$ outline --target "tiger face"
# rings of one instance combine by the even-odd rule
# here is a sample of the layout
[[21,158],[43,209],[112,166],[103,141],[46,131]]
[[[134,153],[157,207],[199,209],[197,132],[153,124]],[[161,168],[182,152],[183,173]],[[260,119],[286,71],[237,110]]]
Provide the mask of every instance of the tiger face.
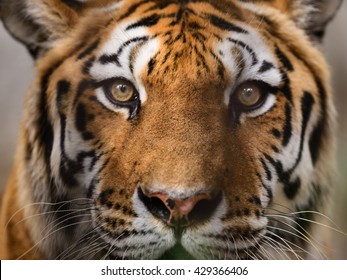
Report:
[[[324,252],[311,236],[318,213],[325,213],[333,183],[333,137],[334,113],[326,64],[319,49],[320,37],[326,23],[336,9],[340,1],[318,1],[316,8],[304,1],[180,1],[176,0],[70,1],[28,1],[16,6],[6,0],[1,6],[1,15],[10,32],[24,41],[37,61],[37,76],[27,95],[17,160],[18,204],[25,209],[25,223],[34,245],[29,250],[38,249],[45,258],[78,258],[137,259],[180,258],[211,259],[296,258],[325,258]],[[17,8],[31,18],[19,21]],[[27,257],[25,250],[16,257]],[[333,9],[325,9],[328,2]]]

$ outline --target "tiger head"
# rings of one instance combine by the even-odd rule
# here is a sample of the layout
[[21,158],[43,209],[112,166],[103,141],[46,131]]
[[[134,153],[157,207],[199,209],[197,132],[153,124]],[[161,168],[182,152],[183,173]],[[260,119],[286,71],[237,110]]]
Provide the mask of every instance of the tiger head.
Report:
[[293,258],[322,258],[324,254],[312,237],[315,221],[326,211],[333,184],[334,151],[334,111],[329,84],[328,68],[321,53],[321,41],[325,26],[335,13],[341,1],[268,1],[118,0],[76,0],[6,1],[1,2],[1,16],[9,32],[26,45],[36,62],[36,77],[27,95],[17,159],[19,190],[18,195],[22,206],[30,204],[25,221],[36,246],[48,258],[94,258],[127,259],[187,258],[206,259]]

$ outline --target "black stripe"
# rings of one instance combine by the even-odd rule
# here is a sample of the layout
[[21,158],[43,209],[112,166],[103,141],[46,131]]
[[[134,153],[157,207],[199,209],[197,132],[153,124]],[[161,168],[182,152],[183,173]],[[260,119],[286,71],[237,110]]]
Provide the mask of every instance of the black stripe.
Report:
[[137,9],[143,5],[147,4],[150,1],[146,0],[144,0],[131,6],[124,14],[119,17],[118,21],[120,21],[126,18],[129,18],[132,14],[136,12]]
[[208,16],[211,23],[213,25],[218,28],[222,30],[231,31],[238,33],[243,33],[247,34],[248,32],[242,28],[221,18],[210,14]]
[[71,85],[68,81],[64,80],[60,80],[57,84],[57,94],[56,101],[58,109],[60,120],[60,146],[61,162],[59,166],[59,174],[62,181],[66,186],[75,186],[77,183],[75,179],[74,175],[69,173],[71,164],[67,164],[69,161],[66,155],[65,148],[66,126],[66,115],[62,112],[61,108],[64,96],[67,94],[70,89]]
[[98,47],[99,43],[99,39],[98,39],[94,42],[84,50],[78,55],[77,59],[80,60],[84,58],[90,54]]
[[39,116],[37,122],[38,138],[39,142],[39,146],[43,148],[45,164],[48,173],[50,174],[51,170],[50,165],[50,156],[52,151],[54,134],[53,136],[53,127],[50,121],[48,110],[47,97],[47,91],[49,80],[54,71],[61,65],[63,61],[60,61],[50,68],[43,77],[41,81],[41,92],[38,107],[38,112]]
[[315,165],[319,157],[320,150],[322,145],[322,142],[326,128],[326,118],[327,114],[326,112],[327,108],[326,101],[326,92],[322,84],[318,79],[319,78],[315,77],[316,83],[318,88],[320,100],[320,105],[322,112],[321,111],[321,116],[310,137],[309,142],[309,147],[313,165]]
[[84,104],[80,103],[77,106],[76,110],[75,119],[75,125],[77,129],[81,134],[83,139],[86,140],[90,140],[94,138],[93,134],[87,130],[86,125],[87,127],[88,119],[87,121],[88,116],[87,112],[86,112]]
[[258,60],[255,53],[252,48],[251,48],[243,42],[241,41],[229,38],[229,41],[235,44],[240,46],[244,49],[248,51],[252,57],[252,64],[253,66],[257,64],[258,62]]
[[294,199],[298,192],[301,186],[301,182],[300,178],[298,178],[293,182],[288,182],[285,184],[284,185],[284,192],[288,199]]
[[210,53],[213,57],[218,63],[218,69],[217,71],[218,75],[221,79],[222,80],[224,79],[224,75],[225,69],[223,62],[220,59],[213,51],[213,50],[210,49],[209,51]]
[[115,63],[117,66],[122,67],[122,66],[119,60],[119,57],[126,47],[133,43],[138,42],[143,42],[148,40],[149,38],[148,36],[144,36],[142,37],[136,37],[129,40],[123,43],[121,47],[118,49],[117,53],[109,55],[104,54],[99,58],[99,62],[102,64]]
[[296,226],[299,231],[301,231],[304,229],[308,230],[307,229],[314,224],[310,221],[314,221],[314,212],[318,212],[318,206],[320,202],[322,194],[322,188],[321,186],[316,184],[312,184],[310,191],[310,197],[308,201],[303,205],[297,205],[295,211],[296,212],[301,212],[296,216],[299,217],[295,219],[297,226]]
[[153,58],[152,57],[148,63],[148,68],[147,75],[149,76],[152,72],[156,64],[156,60]]
[[271,172],[263,159],[260,159],[262,165],[266,175],[267,180],[270,181],[272,180],[272,176]]
[[290,181],[290,177],[292,173],[293,170],[288,171],[284,171],[282,163],[280,161],[276,161],[271,157],[265,153],[265,157],[275,169],[280,182],[282,182],[284,186],[284,192],[289,199],[293,199],[296,195],[298,191],[301,186],[301,182],[299,178],[298,178],[293,182]]
[[304,142],[305,135],[308,123],[311,115],[312,109],[314,102],[313,95],[308,92],[305,91],[304,94],[301,99],[301,106],[302,120],[302,124],[300,142],[300,146],[298,156],[295,165],[291,168],[291,172],[293,172],[301,160]]
[[[38,105],[38,116],[36,125],[37,129],[37,139],[39,143],[39,147],[43,148],[43,155],[48,176],[50,177],[51,171],[50,162],[50,158],[52,150],[54,136],[53,127],[50,121],[48,110],[47,95],[47,91],[50,79],[53,73],[70,57],[71,57],[83,47],[81,43],[68,54],[63,57],[57,62],[50,67],[41,78],[40,87],[40,95]],[[53,183],[51,188],[54,188]]]
[[150,36],[143,36],[141,37],[136,37],[129,40],[123,43],[121,47],[118,49],[117,54],[118,58],[120,56],[126,47],[133,43],[139,42],[144,43],[142,42],[148,41],[149,37]]
[[206,62],[206,59],[205,58],[198,49],[197,46],[194,46],[194,50],[196,54],[198,59],[196,60],[197,62],[198,67],[201,63],[203,67],[206,71],[207,72],[211,71],[210,70]]
[[300,61],[304,63],[311,73],[314,78],[317,87],[320,100],[321,115],[319,120],[310,137],[309,144],[310,151],[313,164],[315,165],[319,157],[320,150],[322,145],[322,141],[325,133],[326,133],[327,119],[327,93],[325,88],[320,79],[315,72],[313,67],[307,62],[305,58],[301,57],[301,56],[295,49],[291,49],[291,51],[296,57]]
[[285,108],[285,124],[283,129],[283,133],[282,144],[284,147],[288,145],[289,142],[292,135],[292,123],[291,125],[292,117],[292,110],[290,105],[287,101],[286,103]]
[[78,181],[77,180],[76,175],[79,174],[83,173],[84,169],[83,165],[85,161],[85,159],[90,158],[91,163],[92,162],[96,162],[96,158],[95,160],[96,155],[94,151],[81,151],[77,156],[76,162],[75,160],[73,160],[69,159],[65,152],[62,156],[61,163],[59,167],[60,177],[66,187],[74,187],[78,185]]
[[150,27],[157,24],[160,18],[161,17],[157,14],[153,14],[153,15],[146,17],[130,25],[126,28],[126,31],[139,27]]
[[289,71],[293,71],[294,69],[293,65],[292,64],[285,54],[277,47],[279,46],[276,46],[276,48],[275,52],[277,57],[284,67]]
[[[239,21],[244,21],[243,13],[239,5],[234,4],[232,1],[212,1],[209,0],[204,2],[207,3],[217,10],[223,14],[226,13],[231,17]],[[199,0],[194,0],[194,2],[202,2]]]
[[269,200],[268,205],[272,205],[271,204],[273,200],[273,193],[271,187],[267,185],[263,184],[262,185],[262,186],[265,190],[267,194],[267,196]]
[[62,105],[62,102],[63,98],[68,92],[70,90],[71,84],[69,81],[62,79],[64,80],[59,80],[57,84],[57,90],[56,103],[58,110],[59,110]]
[[281,133],[278,129],[274,128],[271,130],[271,132],[275,138],[276,137],[277,139],[281,138]]
[[192,35],[197,41],[198,42],[205,48],[203,49],[206,49],[205,44],[205,43],[207,39],[207,37],[200,32],[199,31],[195,31],[196,32],[192,32],[191,36]]
[[83,8],[84,4],[78,1],[74,0],[59,0],[62,2],[66,5],[76,10],[79,10]]
[[90,57],[88,60],[87,59],[84,63],[82,69],[82,73],[86,75],[89,75],[90,73],[90,69],[93,65],[93,64],[95,61],[95,56]]
[[309,147],[313,165],[315,165],[319,157],[320,151],[325,130],[326,123],[325,122],[322,118],[317,124],[314,129],[310,137],[309,142]]
[[118,55],[116,54],[108,55],[104,54],[106,55],[102,55],[99,59],[99,62],[102,64],[114,63],[118,66],[121,67],[121,65],[119,61]]
[[90,80],[85,79],[80,81],[77,87],[77,91],[73,101],[73,106],[74,108],[77,104],[78,100],[83,93],[84,93],[86,89],[91,88],[93,85],[94,87],[94,82]]
[[293,103],[292,96],[292,92],[290,86],[290,81],[288,76],[287,73],[282,70],[281,71],[281,75],[283,83],[283,86],[280,87],[280,90],[283,94],[288,100],[291,103]]
[[274,68],[274,65],[270,62],[264,60],[262,64],[262,65],[258,71],[258,73],[262,73],[266,72],[271,69]]
[[189,29],[197,31],[198,30],[202,30],[203,28],[200,24],[194,21],[193,22],[189,22],[188,25],[188,29],[191,30]]

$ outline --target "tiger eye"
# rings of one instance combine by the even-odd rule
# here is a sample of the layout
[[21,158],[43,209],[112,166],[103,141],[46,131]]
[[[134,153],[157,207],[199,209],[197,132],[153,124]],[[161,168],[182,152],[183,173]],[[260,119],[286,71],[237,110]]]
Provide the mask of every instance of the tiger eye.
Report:
[[240,104],[246,107],[252,107],[256,106],[261,99],[262,95],[262,93],[259,87],[254,83],[250,82],[247,82],[242,84],[238,87],[236,92],[236,96]]
[[129,81],[120,79],[115,81],[112,85],[110,95],[115,101],[123,103],[131,101],[134,97],[135,93],[136,92],[134,87]]

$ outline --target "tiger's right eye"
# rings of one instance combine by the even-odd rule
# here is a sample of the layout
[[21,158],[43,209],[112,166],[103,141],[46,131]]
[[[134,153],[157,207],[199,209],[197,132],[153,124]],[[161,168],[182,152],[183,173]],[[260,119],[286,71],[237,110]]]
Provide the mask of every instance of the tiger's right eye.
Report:
[[253,83],[246,83],[239,87],[237,91],[237,93],[236,91],[238,101],[244,106],[251,107],[256,105],[261,98],[261,93],[259,88]]
[[233,94],[233,98],[234,100],[242,111],[246,111],[255,110],[261,106],[264,102],[269,93],[268,89],[267,88],[264,83],[256,81],[246,81],[238,86]]
[[141,105],[139,94],[136,88],[133,83],[126,79],[122,77],[114,77],[116,78],[111,78],[97,83],[97,87],[99,84],[103,90],[105,96],[109,102],[108,108],[112,109],[117,110],[121,108],[129,108],[129,119],[133,119],[139,112]]

